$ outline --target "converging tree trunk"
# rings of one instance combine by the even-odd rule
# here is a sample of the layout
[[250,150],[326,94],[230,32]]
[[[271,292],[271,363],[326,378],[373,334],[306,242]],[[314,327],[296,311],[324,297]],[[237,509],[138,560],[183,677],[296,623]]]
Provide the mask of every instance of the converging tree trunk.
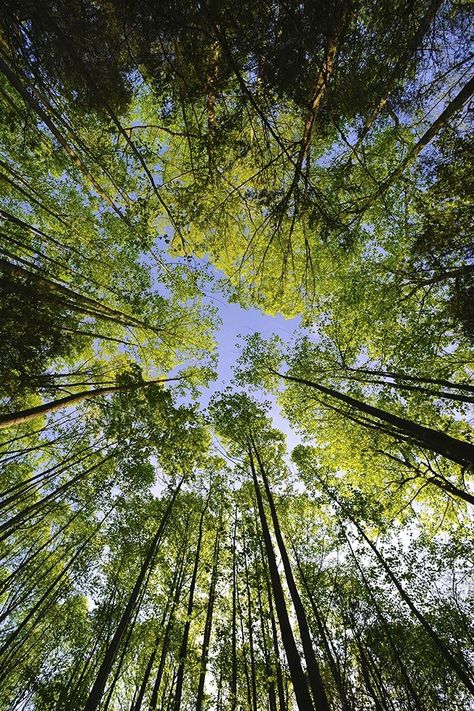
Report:
[[266,518],[253,458],[252,445],[249,440],[248,455],[256,496],[259,515],[265,546],[270,573],[270,576],[280,628],[297,704],[300,711],[315,711],[308,687],[308,683],[303,670],[298,650],[295,642],[285,601],[284,595],[270,533]]
[[200,559],[204,519],[207,508],[212,487],[211,485],[208,498],[202,510],[200,517],[194,565],[191,580],[188,599],[187,614],[179,654],[179,663],[177,673],[175,696],[173,706],[176,711],[180,711],[181,705],[184,676],[185,666],[188,650],[188,644],[194,601],[198,570]]
[[445,642],[441,639],[428,620],[419,610],[406,591],[376,546],[367,535],[364,530],[355,518],[350,513],[346,505],[342,504],[339,500],[324,483],[319,477],[317,477],[324,489],[344,514],[351,522],[372,551],[383,569],[414,616],[431,639],[442,657],[448,665],[456,674],[462,683],[474,697],[474,684],[472,680],[472,675],[467,663],[464,659],[460,659],[453,654]]
[[173,507],[184,480],[183,476],[174,491],[165,510],[155,535],[151,542],[146,555],[122,616],[112,639],[108,647],[96,678],[83,711],[96,711],[99,705],[121,641],[133,614],[140,594],[143,582],[154,560],[163,534],[170,518]]
[[329,704],[323,684],[320,670],[314,651],[306,615],[294,578],[292,568],[280,528],[278,517],[265,468],[258,449],[252,436],[252,442],[270,509],[273,526],[285,573],[287,583],[296,614],[306,662],[308,675],[317,711],[330,711]]
[[387,423],[393,427],[393,436],[397,436],[398,431],[420,446],[431,450],[442,455],[463,466],[472,466],[474,462],[474,445],[450,436],[444,433],[419,424],[358,400],[350,396],[312,381],[294,376],[282,374],[275,371],[270,371],[283,379],[313,388],[325,395],[343,402],[349,406]]
[[204,693],[204,688],[206,675],[209,649],[212,627],[218,571],[220,546],[220,533],[222,511],[221,511],[217,525],[213,556],[213,563],[206,616],[201,656],[199,680],[198,689],[196,699],[196,711],[201,711],[203,703]]
[[66,407],[71,407],[85,400],[119,392],[125,392],[140,389],[154,384],[168,382],[177,378],[170,379],[159,379],[135,384],[119,386],[113,386],[82,391],[51,402],[23,410],[18,412],[0,416],[0,429],[14,426],[24,424],[40,416],[50,414]]

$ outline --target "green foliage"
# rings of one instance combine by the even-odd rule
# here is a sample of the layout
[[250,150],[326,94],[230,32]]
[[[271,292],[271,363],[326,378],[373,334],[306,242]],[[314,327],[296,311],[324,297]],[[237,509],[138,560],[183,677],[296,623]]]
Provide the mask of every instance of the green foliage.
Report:
[[[164,709],[293,709],[315,663],[324,692],[306,705],[333,711],[465,711],[472,702],[472,532],[473,276],[472,221],[473,164],[469,117],[472,21],[467,3],[393,0],[351,2],[160,2],[5,0],[0,21],[0,508],[0,711],[136,711]],[[218,310],[209,305],[216,293],[230,303],[302,320],[292,339],[248,334],[230,386],[218,381]]]

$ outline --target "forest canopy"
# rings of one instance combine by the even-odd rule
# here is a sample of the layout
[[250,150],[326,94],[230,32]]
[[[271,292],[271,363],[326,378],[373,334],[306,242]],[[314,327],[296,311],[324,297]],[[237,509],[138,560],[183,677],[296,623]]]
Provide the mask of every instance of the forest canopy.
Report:
[[[473,485],[474,319],[473,5],[455,0],[368,0],[152,2],[148,0],[4,0],[0,17],[0,711],[452,711],[474,709]],[[228,380],[217,377],[230,333],[219,302],[259,311],[252,334],[244,334]],[[275,325],[277,318],[299,319],[295,333],[259,333],[258,324]]]

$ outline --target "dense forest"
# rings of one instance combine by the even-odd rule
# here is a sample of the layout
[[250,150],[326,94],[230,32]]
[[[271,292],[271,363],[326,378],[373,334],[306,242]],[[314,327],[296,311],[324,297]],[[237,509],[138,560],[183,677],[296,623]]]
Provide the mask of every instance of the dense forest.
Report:
[[[198,0],[4,0],[0,12],[0,711],[466,711],[474,708],[473,484],[474,324],[474,144],[471,130],[474,101],[473,5],[462,0]],[[213,298],[300,322],[293,337],[245,335],[229,382],[216,381],[222,325]],[[273,416],[277,408],[295,435],[291,448]]]

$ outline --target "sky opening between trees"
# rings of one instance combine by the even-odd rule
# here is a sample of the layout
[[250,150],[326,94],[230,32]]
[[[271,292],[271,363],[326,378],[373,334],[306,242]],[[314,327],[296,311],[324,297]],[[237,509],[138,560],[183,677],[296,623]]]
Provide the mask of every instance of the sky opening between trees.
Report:
[[474,260],[472,195],[474,190],[472,5],[454,0],[319,0],[312,2],[61,0],[4,0],[0,13],[0,711],[287,711],[463,711],[474,708],[473,547]]

